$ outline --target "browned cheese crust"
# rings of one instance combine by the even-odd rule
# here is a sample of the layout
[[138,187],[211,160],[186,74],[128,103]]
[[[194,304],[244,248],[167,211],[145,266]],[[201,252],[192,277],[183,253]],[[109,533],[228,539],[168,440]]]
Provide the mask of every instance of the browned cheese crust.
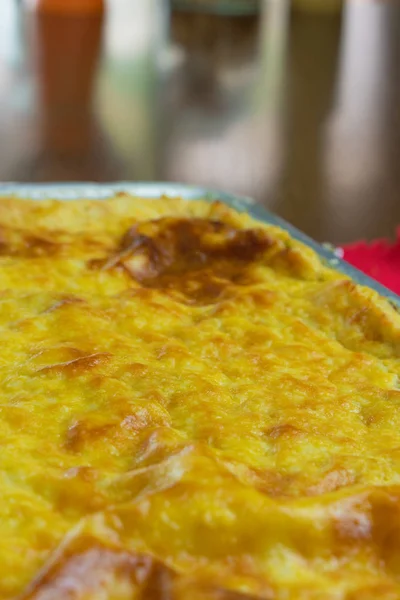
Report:
[[313,252],[276,227],[262,224],[219,203],[162,198],[148,201],[121,194],[107,201],[40,202],[0,198],[0,441],[0,599],[37,600],[397,600],[400,596],[400,466],[399,315],[384,299],[324,266]]

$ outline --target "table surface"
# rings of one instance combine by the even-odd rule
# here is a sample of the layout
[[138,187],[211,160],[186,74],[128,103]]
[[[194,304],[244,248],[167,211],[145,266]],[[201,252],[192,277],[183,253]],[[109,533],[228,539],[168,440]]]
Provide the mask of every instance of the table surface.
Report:
[[255,198],[318,240],[339,243],[366,237],[393,236],[400,217],[400,5],[397,1],[349,0],[341,17],[290,13],[284,1],[264,0],[260,16],[234,18],[169,12],[166,0],[111,0],[106,18],[42,16],[27,12],[17,0],[0,0],[0,180],[22,182],[61,181],[177,181],[217,188]]

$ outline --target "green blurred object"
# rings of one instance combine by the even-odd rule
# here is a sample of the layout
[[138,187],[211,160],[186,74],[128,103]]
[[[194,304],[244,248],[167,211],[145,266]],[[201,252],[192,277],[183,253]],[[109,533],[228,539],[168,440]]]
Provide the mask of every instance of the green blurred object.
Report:
[[173,9],[181,11],[199,12],[226,15],[249,15],[256,14],[260,11],[261,1],[263,0],[171,0],[171,4]]
[[324,14],[330,15],[335,14],[340,14],[343,6],[343,0],[292,0],[292,6],[294,11],[307,13]]

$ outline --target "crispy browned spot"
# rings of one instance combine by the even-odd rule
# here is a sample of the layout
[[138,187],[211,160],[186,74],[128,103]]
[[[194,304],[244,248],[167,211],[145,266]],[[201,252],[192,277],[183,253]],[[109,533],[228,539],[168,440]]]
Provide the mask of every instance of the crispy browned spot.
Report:
[[251,468],[252,473],[253,483],[256,489],[265,494],[272,497],[280,497],[289,495],[288,492],[290,487],[293,483],[295,477],[294,475],[284,474],[277,471],[263,469]]
[[46,476],[46,483],[43,482],[43,477],[37,474],[33,474],[29,476],[29,482],[33,490],[51,503],[55,510],[60,511],[64,514],[72,515],[77,519],[99,510],[104,507],[107,501],[100,488],[97,484],[98,472],[90,466],[79,466],[65,470],[60,473],[56,473],[53,471],[48,472]]
[[284,246],[283,248],[272,257],[271,265],[274,269],[281,270],[295,277],[302,279],[315,279],[315,275],[316,265],[310,258],[304,255],[304,250],[297,247]]
[[18,256],[27,258],[31,257],[50,256],[54,256],[62,252],[65,248],[65,244],[59,235],[59,232],[40,232],[32,234],[13,228],[3,228],[0,240],[0,251],[1,255]]
[[[254,594],[250,594],[243,592],[239,592],[220,587],[214,587],[210,585],[205,585],[195,581],[181,580],[178,577],[175,581],[174,590],[174,594],[171,600],[246,600],[272,600],[276,597],[271,589],[266,587],[261,593]],[[156,600],[162,600],[164,599],[158,598]]]
[[65,294],[57,301],[49,306],[45,311],[45,313],[49,313],[59,309],[65,306],[84,303],[85,300],[77,296],[70,294]]
[[45,256],[58,254],[64,245],[53,235],[38,234],[34,235],[30,235],[25,237],[25,242],[27,254],[33,256]]
[[259,599],[266,600],[273,600],[274,597],[275,599],[275,595],[270,588],[266,589],[260,594],[248,594],[244,592],[238,592],[230,590],[220,588],[218,589],[208,589],[209,596],[207,597],[211,600],[255,600]]
[[251,279],[248,266],[255,262],[269,250],[277,246],[277,242],[270,238],[264,229],[237,229],[222,222],[205,219],[185,219],[163,218],[156,220],[137,224],[126,233],[122,240],[118,252],[103,264],[103,268],[108,269],[119,265],[126,269],[133,278],[145,287],[165,289],[174,292],[178,291],[191,301],[198,303],[212,303],[221,297],[229,284],[241,285]]
[[42,367],[37,371],[40,373],[61,374],[71,376],[81,375],[86,373],[96,367],[104,365],[108,363],[112,356],[110,353],[96,353],[90,355],[84,356],[68,361]]
[[39,349],[32,349],[35,350],[31,357],[32,363],[39,367],[45,367],[52,364],[67,362],[85,356],[84,352],[78,348],[61,344]]
[[354,484],[356,480],[356,476],[345,468],[336,468],[331,470],[315,485],[308,488],[306,492],[309,495],[318,495],[334,491],[341,488]]
[[237,463],[231,460],[217,461],[231,474],[241,483],[247,486],[252,486],[260,492],[271,497],[284,497],[291,496],[290,489],[297,476],[292,474],[288,474],[274,470],[246,466],[242,463]]
[[346,594],[345,600],[398,600],[399,596],[397,589],[395,589],[391,583],[378,583],[378,584],[360,588],[354,591],[352,591]]
[[7,247],[7,240],[5,232],[3,227],[0,226],[0,254],[4,254],[5,251]]
[[388,486],[381,488],[376,488],[343,500],[337,510],[333,510],[333,526],[337,545],[341,552],[348,552],[348,548],[365,547],[369,545],[385,567],[400,576],[400,486]]
[[17,227],[11,227],[3,226],[0,233],[0,255],[24,258],[56,257],[65,256],[75,249],[79,249],[84,252],[99,252],[99,250],[106,252],[110,249],[110,243],[104,235],[98,235],[87,232],[72,233],[71,231],[60,229],[45,229],[41,230],[36,228],[34,233]]
[[102,545],[98,541],[86,536],[81,536],[75,540],[68,546],[55,554],[52,561],[22,596],[20,600],[80,600],[89,597],[93,597],[97,594],[112,599],[127,600],[133,597],[134,592],[139,592],[140,596],[135,597],[152,600],[160,600],[170,598],[167,594],[172,574],[168,569],[148,556],[128,553],[119,549]]
[[266,431],[266,435],[270,438],[274,439],[278,439],[282,437],[294,437],[303,432],[298,428],[290,424],[283,424],[281,425],[275,426],[271,428]]
[[122,368],[121,369],[121,374],[130,374],[137,378],[140,378],[146,376],[148,372],[148,367],[145,365],[141,363],[127,363],[129,364],[124,364]]
[[110,600],[187,600],[272,600],[274,596],[270,589],[266,589],[260,594],[255,595],[231,591],[221,586],[210,584],[192,577],[177,574],[161,562],[148,555],[124,551],[117,547],[107,546],[88,535],[80,535],[64,547],[55,552],[52,559],[39,576],[21,596],[19,600],[83,600],[87,598],[106,598]]
[[141,408],[134,415],[133,413],[123,414],[116,404],[115,415],[108,422],[102,423],[96,422],[96,415],[75,421],[68,428],[65,440],[65,448],[70,451],[75,452],[79,452],[87,444],[91,445],[98,441],[104,444],[107,439],[117,446],[123,446],[131,440],[133,436],[139,432],[144,430],[152,424],[157,422],[157,415],[153,415],[149,409]]
[[161,462],[171,456],[185,446],[184,440],[180,434],[175,430],[169,427],[157,427],[148,431],[144,431],[143,440],[137,454],[137,462],[141,464],[141,466],[149,466]]
[[374,542],[378,548],[381,561],[395,578],[399,581],[400,577],[400,497],[398,488],[392,492],[389,487],[389,493],[382,492],[381,490],[377,490],[370,498],[371,514],[373,526],[373,536]]
[[102,425],[95,425],[83,420],[80,420],[75,422],[68,428],[66,436],[65,445],[66,449],[74,452],[78,452],[84,447],[85,443],[101,438],[106,437],[110,429],[114,428],[114,424],[109,423]]

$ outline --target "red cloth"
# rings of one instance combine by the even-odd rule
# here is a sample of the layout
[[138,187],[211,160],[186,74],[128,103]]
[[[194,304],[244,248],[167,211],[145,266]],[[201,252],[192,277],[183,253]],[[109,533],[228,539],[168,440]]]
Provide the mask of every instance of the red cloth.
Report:
[[344,259],[354,266],[400,295],[400,228],[397,229],[397,239],[392,245],[385,239],[375,241],[371,243],[367,243],[363,241],[348,245],[343,247],[344,255]]

